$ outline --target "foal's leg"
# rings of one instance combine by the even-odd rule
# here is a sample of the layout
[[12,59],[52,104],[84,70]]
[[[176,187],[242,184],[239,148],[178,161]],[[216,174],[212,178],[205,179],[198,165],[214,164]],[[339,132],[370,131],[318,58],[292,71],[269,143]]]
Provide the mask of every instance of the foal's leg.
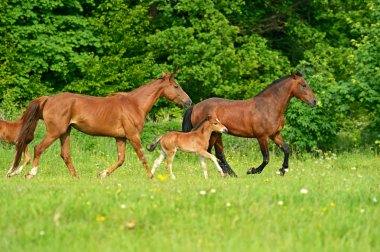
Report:
[[[201,160],[202,168],[204,169],[205,174],[208,174],[207,173],[207,169],[206,165],[204,161],[204,157],[205,158],[211,159],[216,166],[222,177],[226,176],[219,164],[216,157],[208,152],[206,151],[200,151],[197,153],[201,158],[202,156]],[[203,166],[202,161],[204,164]],[[205,168],[203,168],[204,165]],[[202,160],[203,157],[203,161]],[[206,179],[206,175],[205,176]]]
[[126,140],[125,138],[115,138],[116,140],[118,156],[118,161],[110,167],[98,174],[99,179],[100,178],[103,178],[110,175],[112,172],[123,164],[125,160],[125,156]]
[[167,156],[167,160],[166,167],[168,172],[173,180],[177,179],[176,178],[172,170],[172,164],[175,154],[176,154],[176,150],[175,149],[173,150],[167,150],[165,151]]
[[159,166],[161,164],[165,157],[165,152],[163,151],[161,151],[161,153],[159,157],[154,161],[154,164],[151,171],[153,175],[155,172],[155,171]]
[[24,152],[24,161],[23,165],[20,166],[16,171],[12,172],[13,164],[7,174],[8,178],[9,177],[20,174],[22,171],[30,161],[30,154],[28,150],[28,149],[27,145]]
[[199,156],[200,160],[203,171],[205,179],[208,179],[207,166],[206,161],[205,163],[205,158],[201,156],[200,157]]
[[272,139],[279,148],[283,151],[284,155],[284,159],[283,163],[282,168],[279,169],[279,174],[282,176],[284,176],[288,169],[289,152],[289,148],[287,144],[284,142],[283,141],[281,133],[279,133],[272,138]]
[[70,172],[73,177],[78,177],[75,169],[71,162],[70,153],[70,137],[71,127],[69,127],[67,131],[67,132],[60,136],[61,148],[61,156]]
[[257,169],[256,167],[256,169],[252,167],[253,168],[248,169],[247,174],[258,174],[262,172],[265,167],[269,162],[269,149],[268,151],[269,138],[265,136],[265,137],[258,138],[258,140],[263,157],[263,161]]
[[40,157],[45,150],[59,137],[59,133],[57,132],[53,132],[55,133],[47,133],[47,134],[40,144],[36,145],[34,149],[34,155],[33,166],[31,170],[25,175],[25,178],[30,179],[34,177],[37,174],[39,161]]
[[136,134],[130,137],[129,138],[131,144],[137,154],[145,169],[148,177],[151,178],[153,178],[153,174],[152,174],[150,169],[143,152],[142,149],[142,147],[140,137],[138,134]]
[[224,150],[222,138],[222,134],[220,133],[212,133],[217,135],[216,141],[214,145],[215,149],[215,153],[216,157],[220,160],[220,165],[223,169],[223,171],[231,176],[236,177],[237,177],[236,173],[235,173],[227,162],[224,154]]

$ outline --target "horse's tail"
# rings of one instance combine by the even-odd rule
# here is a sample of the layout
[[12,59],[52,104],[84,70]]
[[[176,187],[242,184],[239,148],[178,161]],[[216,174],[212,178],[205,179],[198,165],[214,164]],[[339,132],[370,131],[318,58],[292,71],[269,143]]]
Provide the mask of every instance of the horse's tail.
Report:
[[182,131],[185,132],[190,132],[192,130],[193,126],[191,122],[191,115],[193,110],[193,106],[192,106],[188,108],[185,112],[182,123]]
[[161,135],[157,137],[156,137],[149,146],[146,147],[148,151],[152,152],[157,146],[162,137],[162,135]]
[[22,117],[23,122],[16,144],[16,153],[13,165],[13,168],[15,168],[19,165],[21,158],[22,154],[25,150],[27,146],[34,138],[34,132],[37,126],[38,122],[42,115],[42,111],[48,97],[44,96],[31,101],[25,111]]

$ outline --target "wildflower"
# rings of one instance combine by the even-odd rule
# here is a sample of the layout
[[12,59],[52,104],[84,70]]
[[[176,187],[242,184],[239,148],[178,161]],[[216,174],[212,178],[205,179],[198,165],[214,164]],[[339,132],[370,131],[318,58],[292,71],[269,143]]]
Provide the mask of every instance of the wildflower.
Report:
[[198,193],[200,193],[200,195],[206,195],[207,192],[204,190],[202,190]]
[[307,194],[308,192],[309,191],[305,188],[302,188],[300,191],[301,194]]
[[365,209],[363,207],[361,210],[360,208],[360,213],[364,213],[365,211]]
[[277,204],[281,206],[285,203],[281,200],[280,201],[279,200]]
[[356,170],[358,168],[354,167],[351,167],[351,170]]
[[230,201],[229,203],[228,201],[226,204],[227,207],[230,207],[231,205]]
[[120,208],[125,209],[126,207],[126,205],[125,204],[121,204],[120,207]]
[[329,205],[330,205],[331,208],[334,208],[335,207],[335,203],[331,201]]
[[209,191],[212,193],[216,193],[216,189],[213,188]]
[[377,198],[375,197],[373,197],[372,200],[373,203],[377,203]]
[[106,217],[102,215],[97,215],[96,217],[96,221],[99,222],[104,222],[106,219]]
[[161,182],[166,181],[168,177],[168,175],[165,175],[159,174],[157,177]]
[[39,236],[44,236],[45,235],[45,231],[44,230],[40,230],[39,234],[41,235]]

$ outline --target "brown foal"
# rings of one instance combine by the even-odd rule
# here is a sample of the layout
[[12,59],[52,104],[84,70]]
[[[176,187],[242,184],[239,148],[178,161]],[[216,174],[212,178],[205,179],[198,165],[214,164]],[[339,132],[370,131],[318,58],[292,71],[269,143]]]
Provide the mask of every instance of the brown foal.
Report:
[[128,139],[146,170],[147,176],[151,178],[153,177],[143,152],[140,137],[143,128],[145,117],[159,98],[164,97],[168,100],[180,105],[187,107],[191,105],[191,100],[174,79],[174,73],[169,75],[164,73],[163,77],[159,78],[128,93],[118,93],[108,97],[96,97],[84,95],[68,93],[62,93],[48,97],[47,101],[42,109],[38,106],[26,110],[26,115],[28,119],[23,125],[21,133],[17,142],[17,151],[12,173],[20,160],[20,155],[28,143],[29,136],[34,132],[39,115],[41,114],[46,126],[46,135],[42,142],[35,147],[34,153],[33,168],[26,174],[26,178],[31,178],[37,174],[39,160],[42,153],[55,141],[59,138],[61,143],[61,155],[72,176],[76,177],[77,174],[71,162],[70,153],[70,132],[72,127],[84,133],[95,136],[101,136],[114,137],[116,140],[118,159],[113,165],[101,172],[98,176],[102,178],[107,176],[124,163],[125,157],[126,140]]
[[203,169],[205,179],[208,179],[207,166],[204,159],[207,158],[212,160],[223,177],[224,173],[222,169],[219,165],[215,156],[207,152],[210,137],[213,132],[225,133],[228,132],[227,128],[216,118],[211,118],[211,116],[207,116],[199,122],[198,126],[196,126],[192,132],[177,132],[173,131],[157,137],[153,141],[149,147],[146,148],[150,151],[154,151],[159,142],[161,147],[162,151],[159,157],[155,161],[152,170],[153,175],[158,166],[159,166],[166,156],[167,160],[166,168],[172,179],[176,179],[172,171],[172,163],[177,149],[187,152],[196,153],[200,157],[201,165]]

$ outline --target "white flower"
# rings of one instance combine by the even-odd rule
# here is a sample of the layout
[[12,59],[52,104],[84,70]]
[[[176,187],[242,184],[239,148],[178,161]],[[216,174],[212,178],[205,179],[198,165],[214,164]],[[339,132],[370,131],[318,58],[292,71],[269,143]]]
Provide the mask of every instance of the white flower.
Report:
[[126,205],[125,204],[121,204],[120,207],[120,208],[125,209],[126,207]]
[[200,195],[206,195],[207,192],[204,190],[202,190],[198,193],[200,193]]
[[364,213],[365,211],[366,210],[362,208],[361,210],[360,208],[360,213]]
[[372,200],[373,203],[377,203],[377,198],[375,197],[373,197]]
[[44,230],[40,230],[39,234],[41,235],[39,236],[44,236],[45,235],[45,231]]
[[216,189],[213,188],[209,191],[212,193],[216,193]]
[[228,201],[226,204],[227,207],[230,207],[231,205],[230,201],[229,203]]
[[351,170],[356,170],[358,168],[354,167],[351,167]]
[[302,188],[300,191],[301,194],[307,194],[308,192],[309,191],[305,188]]
[[281,206],[285,203],[281,200],[280,201],[279,200],[277,204]]

